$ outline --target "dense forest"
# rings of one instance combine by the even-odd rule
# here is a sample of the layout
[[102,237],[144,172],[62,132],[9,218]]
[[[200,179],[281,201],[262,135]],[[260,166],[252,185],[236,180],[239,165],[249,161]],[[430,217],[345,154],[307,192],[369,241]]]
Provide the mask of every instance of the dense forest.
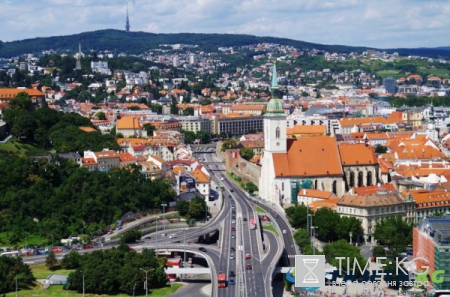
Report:
[[78,45],[80,41],[84,48],[93,49],[94,51],[107,50],[119,53],[124,52],[132,54],[141,54],[151,49],[159,48],[163,44],[183,44],[198,45],[198,50],[217,51],[218,47],[243,46],[266,42],[294,46],[301,48],[320,49],[343,52],[358,51],[368,49],[364,47],[355,47],[336,45],[324,45],[305,42],[282,38],[268,37],[260,37],[249,35],[227,34],[208,34],[188,33],[166,34],[158,34],[143,32],[132,32],[128,33],[120,30],[107,29],[71,35],[29,39],[18,41],[0,43],[0,57],[10,57],[32,52],[40,52],[51,49],[62,52],[67,50],[72,53],[78,51]]
[[46,149],[53,149],[57,152],[73,152],[77,151],[81,153],[86,150],[90,150],[99,151],[105,148],[109,148],[115,150],[120,148],[112,135],[106,135],[97,130],[90,132],[86,132],[78,128],[83,126],[95,128],[89,119],[74,113],[70,113],[58,112],[45,106],[34,110],[31,105],[31,101],[26,93],[23,92],[10,101],[10,108],[4,112],[3,119],[6,122],[11,135],[23,141],[34,143],[39,146]]
[[[217,47],[223,47],[253,45],[259,43],[273,43],[294,46],[298,48],[316,49],[340,52],[363,51],[370,48],[364,47],[354,47],[342,45],[325,45],[283,38],[269,37],[260,37],[251,35],[235,34],[209,34],[193,33],[159,34],[144,32],[127,32],[119,30],[107,29],[64,36],[42,37],[10,42],[0,42],[0,57],[10,57],[32,52],[36,53],[51,49],[63,52],[67,50],[72,53],[77,51],[79,42],[81,42],[84,48],[94,49],[94,51],[105,50],[116,52],[124,52],[132,54],[140,54],[154,48],[158,48],[163,44],[183,44],[198,45],[198,50],[217,51]],[[403,55],[446,56],[450,56],[450,49],[443,47],[439,48],[419,48],[415,49],[401,48],[386,49],[390,52],[397,52]]]
[[141,295],[145,294],[145,281],[146,277],[145,272],[139,269],[148,270],[148,289],[150,293],[152,289],[163,287],[167,284],[168,279],[164,271],[165,264],[159,263],[154,251],[144,249],[142,253],[130,252],[129,247],[125,245],[121,245],[117,249],[107,250],[100,250],[81,255],[74,251],[66,255],[61,262],[61,266],[66,269],[76,269],[76,271],[71,273],[68,278],[69,290],[75,290],[81,294],[83,291],[83,276],[84,274],[85,292],[93,294],[108,294],[113,295],[121,293]]
[[[84,168],[80,168],[74,161],[54,156],[50,159],[21,157],[0,151],[0,213],[0,220],[1,232],[6,236],[7,242],[14,244],[23,240],[27,234],[33,234],[48,241],[65,237],[71,234],[92,233],[112,224],[126,213],[130,211],[146,211],[158,208],[161,203],[167,203],[173,200],[175,194],[167,181],[161,180],[152,181],[145,178],[140,172],[139,166],[133,165],[126,169],[118,168],[112,168],[107,172],[89,171]],[[2,236],[0,240],[6,237]]]
[[[72,161],[50,154],[44,158],[18,156],[13,153],[0,150],[0,229],[0,243],[17,243],[30,233],[44,239],[58,239],[72,234],[97,231],[111,224],[129,211],[146,211],[173,200],[174,193],[167,181],[159,180],[149,181],[140,173],[141,167],[134,165],[124,169],[114,168],[105,173],[95,171],[91,172]],[[120,149],[112,135],[103,135],[98,131],[86,133],[78,128],[82,126],[94,127],[89,120],[77,114],[57,112],[47,107],[34,110],[26,93],[21,93],[10,101],[10,108],[5,111],[3,118],[7,124],[10,132],[17,140],[34,144],[47,150],[51,149],[55,152],[73,152],[77,151],[81,154],[87,149],[99,151],[105,148]]]

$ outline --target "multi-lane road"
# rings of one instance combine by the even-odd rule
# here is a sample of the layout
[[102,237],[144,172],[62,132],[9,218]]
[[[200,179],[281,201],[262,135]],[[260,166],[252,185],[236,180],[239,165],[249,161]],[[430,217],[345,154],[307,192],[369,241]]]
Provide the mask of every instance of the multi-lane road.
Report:
[[[295,265],[293,256],[297,253],[290,226],[281,208],[266,204],[260,201],[249,198],[248,194],[227,177],[225,173],[225,165],[215,159],[214,154],[208,153],[199,155],[206,167],[211,173],[211,177],[216,184],[223,185],[220,199],[223,199],[222,210],[206,225],[200,228],[183,229],[182,232],[173,230],[166,230],[165,233],[172,234],[178,234],[176,238],[161,237],[162,231],[150,234],[151,239],[136,245],[136,250],[146,247],[156,248],[156,238],[158,238],[158,249],[176,249],[193,253],[201,254],[207,257],[210,263],[213,282],[212,294],[219,296],[272,296],[271,287],[272,275],[280,256],[285,257],[291,268]],[[261,232],[258,216],[254,209],[255,204],[267,212],[279,234],[277,235],[269,231]],[[202,235],[213,233],[219,229],[219,237],[217,245],[208,245],[192,244]],[[227,275],[228,284],[226,288],[217,289],[217,276],[220,272]],[[257,223],[257,230],[250,230],[249,220],[253,218]],[[35,262],[45,261],[45,256],[40,256],[29,259]],[[203,245],[208,251],[203,253],[197,249]],[[230,279],[234,280],[235,284],[231,286]],[[266,247],[263,251],[263,239]],[[89,252],[89,249],[82,252]],[[247,253],[250,257],[246,257]]]

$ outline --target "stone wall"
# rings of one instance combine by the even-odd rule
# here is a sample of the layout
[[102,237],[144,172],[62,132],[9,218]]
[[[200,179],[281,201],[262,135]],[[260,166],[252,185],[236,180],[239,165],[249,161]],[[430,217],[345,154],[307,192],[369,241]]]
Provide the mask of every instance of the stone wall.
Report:
[[217,141],[216,148],[216,155],[218,159],[220,162],[225,161],[225,152],[223,152],[221,151],[223,142],[219,141],[218,143]]
[[244,159],[240,156],[240,149],[229,149],[224,153],[226,169],[227,173],[231,172],[243,179],[247,179],[253,183],[257,186],[259,185],[259,179],[261,175],[261,167],[248,161]]

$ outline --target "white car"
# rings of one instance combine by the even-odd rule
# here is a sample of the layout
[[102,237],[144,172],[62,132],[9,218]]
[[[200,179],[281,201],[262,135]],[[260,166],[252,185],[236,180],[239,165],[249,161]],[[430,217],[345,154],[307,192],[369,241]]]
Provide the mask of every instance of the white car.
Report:
[[231,223],[234,224],[235,224],[235,220],[232,220]]
[[170,236],[169,234],[169,239],[176,238],[177,238],[177,235],[175,234],[171,234]]
[[282,234],[287,234],[287,231],[285,230],[281,231],[284,233]]
[[224,181],[224,178],[222,176],[221,181]]

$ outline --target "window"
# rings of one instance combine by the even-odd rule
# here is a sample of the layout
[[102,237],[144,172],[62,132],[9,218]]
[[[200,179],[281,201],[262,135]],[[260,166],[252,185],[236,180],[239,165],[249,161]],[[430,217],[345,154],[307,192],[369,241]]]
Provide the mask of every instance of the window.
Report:
[[282,182],[282,191],[284,191],[284,182]]
[[279,139],[280,137],[280,129],[278,126],[276,129],[276,139]]

